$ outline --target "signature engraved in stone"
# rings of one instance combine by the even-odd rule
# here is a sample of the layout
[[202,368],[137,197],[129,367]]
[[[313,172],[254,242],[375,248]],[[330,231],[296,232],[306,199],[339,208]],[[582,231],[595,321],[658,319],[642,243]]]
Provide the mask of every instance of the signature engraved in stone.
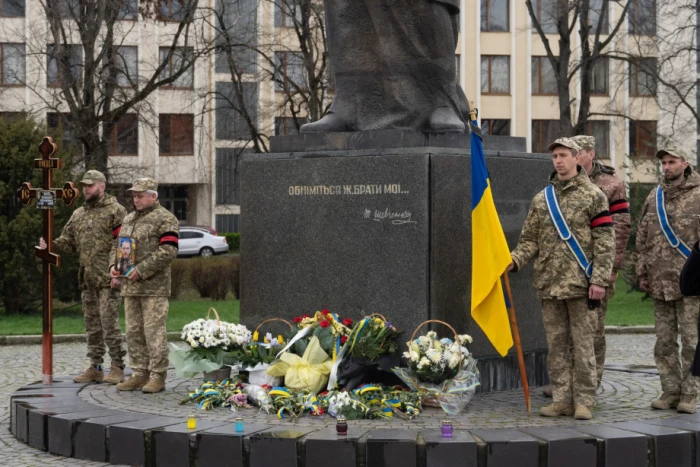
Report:
[[376,210],[364,209],[364,219],[370,219],[376,222],[380,222],[384,220],[390,220],[393,225],[413,224],[417,224],[417,221],[412,219],[412,213],[409,211],[391,211],[388,207],[383,210]]

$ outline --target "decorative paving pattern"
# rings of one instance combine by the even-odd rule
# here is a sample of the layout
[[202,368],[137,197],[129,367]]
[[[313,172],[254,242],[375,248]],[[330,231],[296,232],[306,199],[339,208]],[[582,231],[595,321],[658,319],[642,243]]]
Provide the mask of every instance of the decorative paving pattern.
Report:
[[[652,373],[654,335],[615,335],[608,338],[608,358],[611,369],[606,371],[594,413],[594,420],[590,422],[576,422],[576,426],[608,424],[622,421],[667,418],[677,414],[671,411],[662,412],[649,410],[650,401],[660,394],[659,377]],[[540,427],[570,425],[574,422],[571,418],[548,419],[537,415],[537,409],[551,400],[542,397],[540,388],[532,388],[533,416],[527,417],[521,390],[477,394],[464,414],[451,418],[456,428],[472,429],[477,428]],[[178,405],[180,401],[187,398],[188,392],[199,384],[198,380],[177,379],[171,374],[168,381],[168,391],[155,395],[146,395],[140,392],[118,393],[112,385],[89,385],[78,394],[84,401],[98,406],[185,419],[195,406],[190,404]],[[9,426],[9,397],[17,388],[39,379],[41,346],[0,346],[0,361],[4,362],[0,370],[0,425]],[[6,430],[0,430],[0,457],[11,460],[10,465],[24,466],[45,464],[56,465],[105,465],[58,457],[31,448],[19,442]],[[243,410],[237,415],[225,409],[214,409],[197,415],[203,421],[229,420],[242,415],[248,423],[260,423],[274,425],[321,428],[335,423],[330,417],[315,418],[305,417],[295,422],[282,420],[253,409]],[[428,409],[412,422],[397,419],[388,421],[352,421],[358,428],[381,428],[418,430],[436,428],[445,416],[439,409]],[[54,346],[55,374],[69,374],[81,371],[87,364],[84,354],[84,344],[62,344]]]

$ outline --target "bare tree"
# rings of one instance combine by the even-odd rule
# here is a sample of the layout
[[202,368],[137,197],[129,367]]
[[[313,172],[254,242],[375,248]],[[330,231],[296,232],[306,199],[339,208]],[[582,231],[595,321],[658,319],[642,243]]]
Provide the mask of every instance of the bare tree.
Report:
[[[32,36],[36,39],[27,45],[27,56],[33,59],[39,70],[34,75],[34,82],[28,77],[26,84],[42,104],[33,111],[43,114],[48,111],[61,116],[61,124],[66,127],[83,149],[84,165],[108,173],[110,149],[116,145],[115,137],[118,131],[128,139],[136,135],[138,122],[152,122],[154,115],[149,99],[159,88],[191,85],[194,62],[209,51],[203,46],[202,31],[196,27],[198,0],[78,0],[42,0],[41,5],[47,20],[48,30],[42,30],[43,24],[35,24]],[[127,39],[147,32],[152,35],[157,24],[159,28],[157,58],[142,57]],[[125,125],[117,126],[127,114],[135,116]]]
[[[544,44],[547,56],[555,75],[560,117],[559,134],[565,135],[585,134],[585,126],[593,115],[612,115],[607,112],[594,112],[591,107],[592,87],[590,83],[595,64],[611,58],[608,49],[612,42],[618,39],[633,0],[525,0],[533,27]],[[610,7],[611,2],[621,6],[621,13],[615,20],[611,27],[609,23]],[[547,34],[558,34],[559,54],[555,56]],[[578,29],[580,49],[577,48],[573,40]]]
[[[317,120],[326,113],[330,104],[329,96],[330,79],[323,5],[319,0],[217,0],[216,8],[212,15],[213,26],[216,32],[216,71],[229,73],[231,80],[230,86],[216,90],[217,109],[225,107],[233,111],[236,116],[235,121],[221,122],[217,121],[217,125],[237,125],[231,133],[238,139],[246,139],[255,152],[266,152],[269,148],[269,138],[274,131],[272,127],[263,125],[258,114],[260,103],[257,86],[263,84],[275,86],[274,101],[267,108],[274,108],[274,113],[290,120],[295,132],[304,122]],[[255,21],[257,9],[274,10],[275,20],[275,34],[260,29]]]

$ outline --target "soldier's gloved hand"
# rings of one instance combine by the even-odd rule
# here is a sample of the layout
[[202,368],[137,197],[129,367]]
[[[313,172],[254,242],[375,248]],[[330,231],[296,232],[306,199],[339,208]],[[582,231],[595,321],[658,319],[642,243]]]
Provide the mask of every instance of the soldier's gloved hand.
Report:
[[42,236],[39,241],[39,248],[42,249],[42,250],[47,248],[47,245],[45,241]]
[[601,300],[605,295],[606,289],[603,287],[597,285],[591,284],[589,288],[589,298],[593,300]]

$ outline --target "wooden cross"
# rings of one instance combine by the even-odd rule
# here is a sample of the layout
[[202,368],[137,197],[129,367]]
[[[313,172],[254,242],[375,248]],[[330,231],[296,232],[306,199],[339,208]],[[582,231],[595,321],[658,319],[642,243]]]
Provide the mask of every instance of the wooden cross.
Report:
[[60,256],[52,253],[53,227],[53,210],[56,198],[61,198],[67,206],[73,204],[80,194],[72,182],[66,182],[62,188],[52,188],[53,178],[52,170],[61,168],[61,159],[51,157],[57,152],[57,146],[50,137],[46,135],[38,149],[42,155],[42,159],[35,159],[35,167],[43,170],[43,179],[42,188],[33,188],[29,182],[24,182],[17,193],[22,203],[26,206],[30,204],[32,199],[37,199],[37,207],[43,210],[43,236],[47,245],[46,249],[35,247],[35,255],[43,260],[43,320],[42,343],[42,382],[46,385],[51,385],[53,381],[52,325],[53,317],[52,305],[53,285],[52,270],[51,265],[60,267]]

